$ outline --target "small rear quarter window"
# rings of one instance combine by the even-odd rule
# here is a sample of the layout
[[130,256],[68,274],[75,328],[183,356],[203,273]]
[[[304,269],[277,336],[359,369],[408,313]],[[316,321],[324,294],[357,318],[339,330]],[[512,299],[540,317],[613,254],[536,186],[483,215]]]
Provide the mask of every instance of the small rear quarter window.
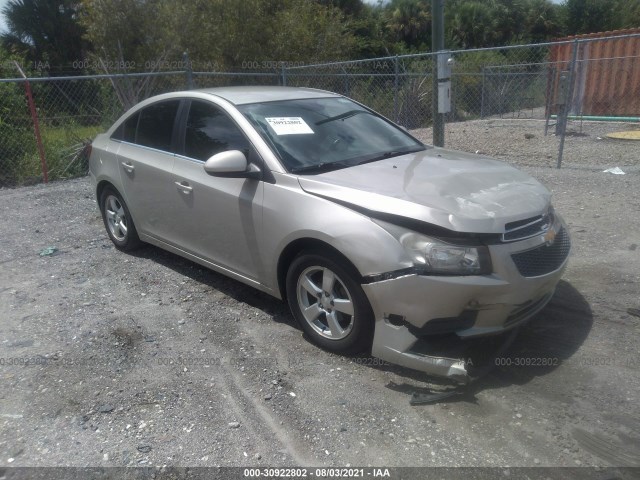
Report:
[[120,140],[133,143],[135,142],[135,138],[140,112],[137,112],[131,116],[124,121],[120,125],[112,135],[111,138],[115,140]]

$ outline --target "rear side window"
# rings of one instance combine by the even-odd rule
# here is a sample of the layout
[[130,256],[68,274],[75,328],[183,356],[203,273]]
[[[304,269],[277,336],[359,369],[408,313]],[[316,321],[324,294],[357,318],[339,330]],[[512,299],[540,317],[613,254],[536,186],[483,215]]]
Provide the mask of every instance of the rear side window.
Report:
[[122,123],[120,125],[113,134],[111,138],[115,140],[120,140],[132,143],[135,142],[135,138],[138,121],[140,113],[136,112],[135,114],[131,116]]
[[173,100],[154,104],[141,110],[137,124],[137,131],[134,143],[164,151],[170,151],[173,130],[174,124],[180,101],[178,100]]
[[140,115],[139,111],[137,113],[128,119],[123,123],[123,133],[122,140],[133,143],[135,140],[136,133],[138,122]]
[[249,149],[249,142],[241,131],[236,125],[223,111],[208,103],[199,101],[191,101],[187,122],[185,140],[185,155],[192,158],[205,161],[212,156],[223,151],[239,150],[248,155]]

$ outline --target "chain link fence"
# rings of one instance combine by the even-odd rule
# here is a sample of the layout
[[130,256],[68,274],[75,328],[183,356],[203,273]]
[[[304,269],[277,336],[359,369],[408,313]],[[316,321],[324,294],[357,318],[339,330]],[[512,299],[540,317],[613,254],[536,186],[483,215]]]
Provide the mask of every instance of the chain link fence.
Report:
[[103,131],[129,107],[152,95],[184,87],[184,72],[169,72],[158,75],[153,74],[135,75],[106,75],[71,77],[4,79],[0,81],[0,186],[15,186],[50,180],[73,177],[86,174],[88,161],[85,148],[99,132]]
[[[640,130],[640,32],[610,37],[580,37],[544,44],[456,51],[448,52],[454,60],[451,78],[451,109],[445,116],[445,143],[447,147],[490,155],[521,165],[552,166],[568,165],[590,167],[640,165],[639,143],[609,140],[606,135],[617,130]],[[152,95],[177,90],[238,85],[283,85],[317,88],[341,93],[371,107],[409,130],[426,143],[432,143],[434,54],[426,53],[354,61],[292,66],[283,63],[267,71],[215,72],[185,70],[148,73],[41,78],[0,78],[0,188],[84,175],[87,169],[85,146],[131,106]]]
[[304,66],[291,68],[285,71],[285,82],[289,86],[318,88],[340,93],[366,105],[409,129],[425,126],[431,124],[431,110],[433,62],[431,53],[422,55],[402,56]]
[[[546,166],[599,167],[640,165],[637,143],[617,141],[606,137],[613,132],[640,129],[640,31],[612,36],[583,36],[542,44],[454,51],[448,53],[454,61],[451,77],[451,110],[445,114],[445,145],[450,148],[490,155],[520,165]],[[423,141],[432,143],[434,53],[340,62],[286,69],[286,84],[332,90],[344,94],[373,108],[406,128]]]
[[97,133],[107,130],[121,114],[142,100],[157,94],[191,88],[202,88],[235,85],[279,85],[283,76],[275,72],[215,73],[211,72],[171,71],[150,73],[39,78],[22,78],[0,79],[0,187],[17,186],[85,175],[88,167],[86,149]]

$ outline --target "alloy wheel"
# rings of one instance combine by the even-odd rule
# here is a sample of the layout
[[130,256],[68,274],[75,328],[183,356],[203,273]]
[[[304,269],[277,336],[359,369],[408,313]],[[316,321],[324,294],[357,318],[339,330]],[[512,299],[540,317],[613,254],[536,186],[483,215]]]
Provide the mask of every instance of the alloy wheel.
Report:
[[321,336],[331,340],[340,340],[349,335],[354,325],[354,306],[352,298],[344,282],[331,270],[325,267],[317,266],[312,266],[305,269],[300,275],[297,282],[297,299],[301,313],[308,324]]

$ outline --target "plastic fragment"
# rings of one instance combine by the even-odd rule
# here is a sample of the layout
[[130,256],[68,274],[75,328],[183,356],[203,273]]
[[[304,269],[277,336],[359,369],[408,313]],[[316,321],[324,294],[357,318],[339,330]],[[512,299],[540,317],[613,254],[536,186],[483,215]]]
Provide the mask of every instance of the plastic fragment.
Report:
[[49,246],[40,251],[39,255],[42,257],[47,256],[53,256],[59,250],[54,246]]
[[618,167],[613,167],[603,171],[603,173],[610,173],[618,175],[623,175],[626,173],[623,171]]

